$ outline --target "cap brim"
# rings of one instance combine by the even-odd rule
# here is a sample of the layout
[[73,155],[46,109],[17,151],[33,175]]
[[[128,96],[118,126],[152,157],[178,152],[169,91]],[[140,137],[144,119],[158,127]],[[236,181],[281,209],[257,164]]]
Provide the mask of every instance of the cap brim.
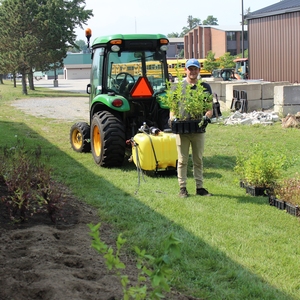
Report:
[[191,66],[195,67],[200,68],[199,66],[194,64],[189,64],[191,65],[186,66],[186,68],[193,67]]

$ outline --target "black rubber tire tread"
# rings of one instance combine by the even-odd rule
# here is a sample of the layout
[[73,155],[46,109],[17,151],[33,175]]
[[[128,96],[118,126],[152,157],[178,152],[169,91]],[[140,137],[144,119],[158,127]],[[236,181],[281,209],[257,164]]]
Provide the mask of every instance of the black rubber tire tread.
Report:
[[[95,161],[99,166],[106,167],[119,167],[123,164],[125,155],[126,142],[125,135],[125,129],[122,121],[117,117],[110,112],[106,111],[96,112],[93,117],[91,123],[91,147],[93,156]],[[94,149],[94,143],[93,132],[96,125],[99,131],[99,137],[101,145],[100,144],[100,149]]]
[[73,125],[72,126],[70,130],[70,142],[72,147],[74,151],[81,153],[87,153],[91,151],[90,138],[90,127],[88,123],[84,122],[78,122]]

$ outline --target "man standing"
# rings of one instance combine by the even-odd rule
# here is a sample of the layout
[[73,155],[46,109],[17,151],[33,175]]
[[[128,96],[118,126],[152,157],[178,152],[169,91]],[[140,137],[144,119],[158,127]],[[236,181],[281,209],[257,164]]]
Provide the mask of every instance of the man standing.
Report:
[[[191,144],[192,149],[193,171],[196,187],[196,195],[205,196],[212,196],[203,186],[203,157],[205,137],[205,130],[201,133],[194,133],[176,134],[176,141],[178,156],[177,174],[180,189],[179,196],[183,198],[188,197],[188,192],[186,188],[187,178],[187,170],[189,155],[189,149]],[[200,71],[200,66],[199,61],[194,58],[187,60],[185,67],[186,77],[183,82],[183,93],[185,93],[187,85],[192,85],[192,89],[196,88]],[[201,84],[206,92],[212,94],[211,88],[209,84],[202,82]],[[214,113],[211,109],[207,111],[203,112],[205,118],[210,119]],[[180,111],[181,115],[187,117],[184,106],[181,104]],[[170,111],[170,118],[171,120],[179,116],[174,116],[174,112]]]

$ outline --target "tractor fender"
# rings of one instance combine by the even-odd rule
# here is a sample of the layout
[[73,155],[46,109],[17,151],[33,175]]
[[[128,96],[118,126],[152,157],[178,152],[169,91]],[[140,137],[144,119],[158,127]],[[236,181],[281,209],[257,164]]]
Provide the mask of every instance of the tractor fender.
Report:
[[[130,110],[130,106],[128,101],[125,97],[118,95],[114,95],[100,94],[102,95],[97,95],[91,102],[90,107],[92,107],[100,103],[108,107],[113,110],[121,112],[125,112]],[[114,101],[122,104],[119,106],[114,105]]]

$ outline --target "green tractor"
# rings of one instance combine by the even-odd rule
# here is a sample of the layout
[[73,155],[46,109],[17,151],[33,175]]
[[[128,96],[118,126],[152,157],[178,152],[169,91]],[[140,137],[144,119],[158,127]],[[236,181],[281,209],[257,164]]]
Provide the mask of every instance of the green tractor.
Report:
[[[119,167],[123,164],[126,153],[132,150],[131,139],[145,123],[150,127],[157,128],[162,131],[168,127],[169,109],[160,101],[160,97],[165,93],[168,70],[166,59],[166,52],[169,42],[165,35],[158,34],[114,34],[116,35],[98,37],[93,42],[91,48],[91,55],[92,61],[90,83],[86,86],[89,97],[90,124],[83,122],[78,122],[71,127],[70,134],[71,147],[78,152],[91,152],[96,163],[103,167]],[[91,35],[91,29],[86,29],[86,35],[88,42],[88,49],[90,49],[89,43]]]

